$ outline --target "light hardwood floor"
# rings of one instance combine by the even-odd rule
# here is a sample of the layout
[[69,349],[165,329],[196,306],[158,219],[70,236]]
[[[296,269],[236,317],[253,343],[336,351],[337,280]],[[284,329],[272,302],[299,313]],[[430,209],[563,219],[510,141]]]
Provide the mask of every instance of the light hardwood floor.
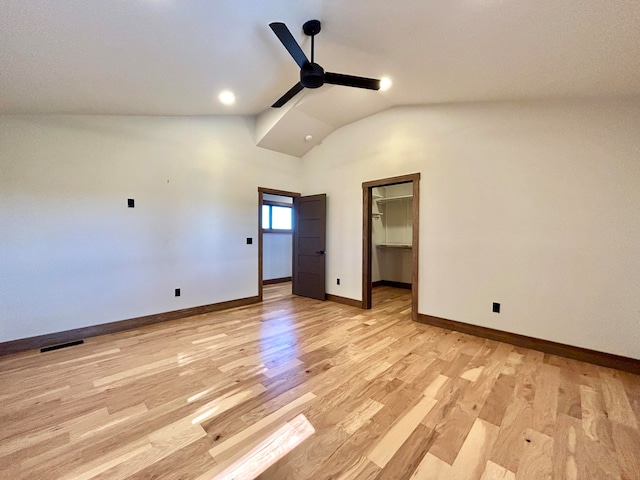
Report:
[[266,287],[264,303],[89,339],[84,345],[43,353],[33,351],[0,358],[0,478],[23,479],[211,478],[300,414],[309,420],[316,433],[262,474],[261,479],[547,479],[640,479],[640,380],[638,376],[411,322],[408,291],[385,287],[375,288],[376,308],[370,311],[288,295],[289,284]]

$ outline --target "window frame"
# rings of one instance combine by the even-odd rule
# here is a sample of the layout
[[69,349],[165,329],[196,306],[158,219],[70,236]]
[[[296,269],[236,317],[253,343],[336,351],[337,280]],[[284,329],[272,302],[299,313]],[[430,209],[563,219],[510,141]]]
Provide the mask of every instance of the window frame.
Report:
[[[263,232],[268,233],[281,233],[288,234],[293,233],[293,203],[289,203],[273,201],[269,200],[263,200],[262,207],[267,206],[269,207],[269,222],[270,228],[265,228],[261,226]],[[288,207],[291,211],[291,221],[292,229],[275,229],[271,228],[272,224],[272,217],[273,219],[272,208],[273,206],[284,207]],[[264,213],[262,219],[264,220]]]

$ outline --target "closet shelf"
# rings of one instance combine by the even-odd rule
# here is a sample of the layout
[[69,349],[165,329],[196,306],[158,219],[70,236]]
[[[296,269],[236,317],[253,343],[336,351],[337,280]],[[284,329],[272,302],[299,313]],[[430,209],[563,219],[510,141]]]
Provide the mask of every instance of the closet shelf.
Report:
[[413,195],[404,195],[400,196],[390,197],[378,198],[377,201],[379,203],[384,203],[392,201],[411,200],[413,197]]
[[411,244],[391,243],[381,243],[377,245],[377,247],[382,248],[394,248],[411,249],[412,245]]

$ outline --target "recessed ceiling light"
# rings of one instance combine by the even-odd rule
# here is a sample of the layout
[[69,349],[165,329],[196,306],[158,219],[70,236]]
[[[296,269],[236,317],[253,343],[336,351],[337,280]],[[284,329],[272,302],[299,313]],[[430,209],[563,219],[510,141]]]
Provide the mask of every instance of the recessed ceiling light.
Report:
[[235,103],[235,97],[234,93],[228,90],[225,90],[220,93],[218,97],[221,103],[222,103],[226,105],[231,105]]
[[382,77],[380,81],[380,90],[384,91],[389,89],[391,87],[392,83],[391,79],[388,77]]
[[313,136],[309,134],[305,136],[305,141],[309,142],[310,141],[313,139]]

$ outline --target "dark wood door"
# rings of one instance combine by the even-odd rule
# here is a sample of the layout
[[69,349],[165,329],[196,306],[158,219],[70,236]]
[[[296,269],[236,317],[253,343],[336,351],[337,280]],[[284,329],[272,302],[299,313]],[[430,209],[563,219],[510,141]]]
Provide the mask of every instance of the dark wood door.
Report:
[[292,284],[292,290],[293,294],[321,300],[325,300],[325,253],[326,231],[326,194],[319,194],[310,196],[294,197],[293,201],[294,209],[294,232]]

